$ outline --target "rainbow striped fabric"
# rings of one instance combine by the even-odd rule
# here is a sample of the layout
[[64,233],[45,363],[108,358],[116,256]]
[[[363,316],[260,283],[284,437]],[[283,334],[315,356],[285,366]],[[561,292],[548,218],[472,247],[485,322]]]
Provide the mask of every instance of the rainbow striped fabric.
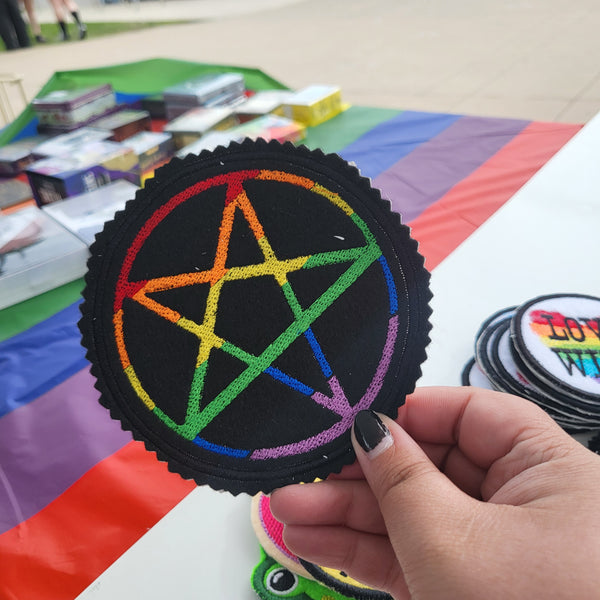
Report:
[[[171,473],[126,432],[99,405],[76,325],[79,318],[79,294],[84,284],[79,280],[0,312],[0,598],[66,599],[75,597],[195,487]],[[352,107],[329,122],[308,130],[307,146],[339,153],[369,177],[411,228],[431,271],[517,191],[579,130],[581,126],[483,117]],[[258,71],[163,60],[57,74],[42,91],[56,89],[67,82],[81,86],[111,81],[123,100],[154,93],[176,81],[216,70],[237,70],[246,74],[249,89],[265,89],[283,86]],[[1,144],[32,129],[30,108],[3,136]]]

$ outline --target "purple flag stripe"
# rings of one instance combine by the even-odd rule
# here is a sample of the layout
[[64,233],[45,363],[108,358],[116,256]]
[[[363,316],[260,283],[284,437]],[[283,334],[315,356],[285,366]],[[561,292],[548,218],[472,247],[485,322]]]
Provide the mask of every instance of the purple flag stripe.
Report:
[[2,461],[0,468],[0,534],[4,532],[38,512],[63,492],[93,466],[132,440],[131,433],[122,431],[118,422],[112,420],[107,410],[99,404],[93,378],[87,368],[74,375],[35,400],[5,415],[0,421],[0,454]]
[[462,117],[459,115],[441,114],[411,111],[405,111],[395,117],[381,123],[344,148],[340,153],[347,162],[355,162],[363,177],[374,178],[393,166],[398,161],[412,152],[422,144],[438,135]]
[[381,190],[383,196],[391,201],[393,210],[401,214],[403,222],[410,222],[457,184],[485,162],[523,130],[530,121],[477,117],[463,117],[438,135],[417,148],[390,168],[375,178],[374,185]]

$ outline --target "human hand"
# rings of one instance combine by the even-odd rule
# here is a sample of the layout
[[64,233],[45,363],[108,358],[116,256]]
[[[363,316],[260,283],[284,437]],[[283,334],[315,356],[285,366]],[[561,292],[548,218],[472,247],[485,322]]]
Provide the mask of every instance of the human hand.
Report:
[[501,599],[600,598],[600,458],[562,431],[544,412],[523,398],[476,388],[421,388],[408,398],[395,422],[384,416],[379,423],[369,411],[358,414],[352,436],[358,462],[324,482],[291,486],[274,491],[269,505],[275,517],[285,524],[284,541],[290,550],[313,563],[338,569],[372,587],[387,591],[398,599]]

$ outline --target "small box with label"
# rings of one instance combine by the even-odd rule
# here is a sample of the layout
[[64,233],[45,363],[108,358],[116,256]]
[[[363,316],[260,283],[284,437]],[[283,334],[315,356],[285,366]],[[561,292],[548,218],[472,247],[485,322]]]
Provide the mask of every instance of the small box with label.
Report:
[[29,206],[7,215],[0,214],[0,309],[12,305],[81,277],[87,272],[86,264],[89,253],[86,244],[35,206]]
[[0,176],[5,176],[12,177],[18,175],[23,172],[26,166],[37,159],[32,150],[41,143],[47,140],[47,136],[40,135],[21,139],[10,143],[0,148]]
[[76,235],[89,246],[93,243],[96,233],[102,230],[105,222],[113,219],[116,212],[124,209],[127,202],[134,198],[139,187],[125,180],[117,180],[92,191],[50,204],[43,207],[44,212],[53,218]]
[[120,142],[142,131],[151,131],[152,127],[151,117],[149,111],[141,110],[123,109],[109,115],[101,118],[93,122],[93,128],[105,130],[111,132],[110,140]]
[[166,105],[175,105],[191,107],[202,106],[212,103],[226,104],[237,98],[243,97],[245,93],[245,85],[243,75],[235,73],[216,73],[198,77],[179,83],[164,90],[163,96]]
[[321,85],[312,85],[298,91],[277,110],[277,113],[310,127],[318,125],[332,118],[340,113],[348,107],[342,102],[341,89],[335,86]]
[[210,108],[199,107],[190,110],[184,114],[170,122],[164,127],[164,131],[172,134],[176,148],[181,148],[195,141],[210,130],[223,130],[228,129],[239,123],[234,115],[231,108],[218,107]]
[[111,136],[109,131],[86,127],[71,132],[62,134],[44,141],[33,148],[33,153],[38,159],[53,156],[71,156],[79,152],[82,147],[92,142],[106,140]]
[[293,92],[285,90],[266,90],[257,92],[247,100],[235,107],[234,112],[242,123],[267,114],[274,112],[285,103],[288,102],[293,95]]
[[56,90],[33,100],[32,107],[38,118],[40,130],[60,130],[68,131],[84,125],[113,109],[116,105],[116,97],[111,85],[107,84],[99,86],[73,90]]
[[155,132],[143,131],[125,140],[124,144],[132,148],[137,155],[139,166],[141,183],[143,184],[148,177],[152,176],[156,169],[170,160],[175,152],[175,147],[171,134],[164,132]]
[[69,197],[90,191],[117,179],[125,179],[139,186],[140,178],[138,159],[133,149],[120,143],[108,141],[97,141],[84,146],[75,155],[49,157],[31,164],[26,171],[36,202],[41,206]]

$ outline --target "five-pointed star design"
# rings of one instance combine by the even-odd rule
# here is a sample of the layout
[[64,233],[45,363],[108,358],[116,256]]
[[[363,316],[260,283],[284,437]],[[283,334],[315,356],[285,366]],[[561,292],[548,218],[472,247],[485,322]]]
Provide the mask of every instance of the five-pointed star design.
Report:
[[[192,440],[219,414],[261,373],[265,372],[286,384],[311,396],[314,401],[345,419],[352,411],[341,385],[331,370],[311,329],[311,325],[372,263],[380,258],[382,253],[374,237],[364,222],[341,197],[309,179],[280,171],[245,171],[245,179],[251,178],[282,181],[298,185],[327,198],[348,216],[362,232],[366,241],[364,246],[280,260],[271,246],[242,183],[244,179],[239,172],[230,173],[228,178],[219,179],[228,186],[213,266],[208,270],[160,277],[140,282],[127,282],[128,296],[143,306],[197,337],[199,344],[195,370],[189,393],[186,415],[183,423],[177,423],[157,406],[145,391],[128,359],[122,361],[132,385],[145,403],[163,422],[186,439]],[[224,286],[231,281],[263,276],[274,276],[293,313],[294,321],[257,357],[217,335],[215,329],[220,295]],[[270,365],[300,335],[306,336],[331,390],[331,398],[318,392]],[[301,269],[316,268],[334,263],[350,263],[348,268],[329,288],[306,309],[301,307],[288,280],[288,273]],[[203,387],[211,350],[218,348],[243,361],[248,367],[213,399],[201,407]],[[148,294],[201,284],[210,284],[203,321],[199,323],[189,319],[152,298]],[[243,213],[265,260],[255,264],[225,268],[235,213],[238,209]],[[116,323],[122,325],[122,309],[115,314]]]

